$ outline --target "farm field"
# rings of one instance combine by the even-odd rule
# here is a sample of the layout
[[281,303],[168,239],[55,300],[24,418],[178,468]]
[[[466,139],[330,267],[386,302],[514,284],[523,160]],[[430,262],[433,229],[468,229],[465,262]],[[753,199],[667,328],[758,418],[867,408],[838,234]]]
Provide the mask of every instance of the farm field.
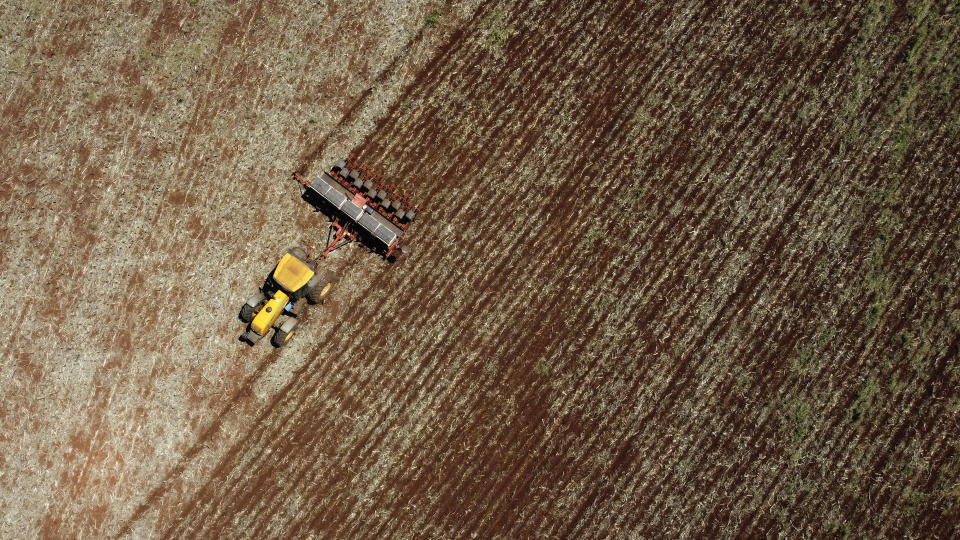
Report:
[[[10,322],[0,343],[0,537],[205,536],[441,537],[906,536],[945,538],[960,536],[960,34],[958,2],[597,2],[199,2],[22,4],[0,7],[2,183],[0,308]],[[289,348],[241,344],[237,310],[289,245],[322,250],[327,222],[300,199],[293,170],[315,175],[352,151],[427,204],[408,234],[412,253],[391,265],[354,244],[326,261],[341,277],[332,301],[309,312]]]

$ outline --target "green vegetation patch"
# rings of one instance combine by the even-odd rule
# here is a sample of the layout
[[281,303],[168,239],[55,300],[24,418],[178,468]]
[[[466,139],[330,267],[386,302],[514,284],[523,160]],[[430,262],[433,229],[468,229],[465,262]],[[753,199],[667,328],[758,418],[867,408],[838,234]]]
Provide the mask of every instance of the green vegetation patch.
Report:
[[592,226],[588,231],[586,235],[587,242],[591,244],[595,244],[605,236],[604,230],[597,226]]
[[920,491],[910,487],[906,487],[903,492],[901,499],[905,514],[909,516],[915,515],[919,507],[926,499],[927,495]]
[[433,9],[425,18],[425,25],[429,28],[435,28],[439,26],[442,13],[439,9]]
[[880,386],[875,377],[870,377],[861,387],[857,392],[855,396],[854,401],[849,410],[848,417],[851,422],[858,423],[871,412],[880,390]]
[[867,326],[872,328],[877,326],[891,298],[891,278],[888,267],[890,241],[897,233],[901,225],[899,216],[895,209],[899,203],[899,184],[895,182],[887,186],[879,196],[877,202],[880,206],[877,224],[879,229],[878,235],[874,241],[864,280],[864,286],[870,300],[867,309]]
[[809,399],[801,397],[795,397],[781,402],[777,410],[779,421],[778,430],[785,436],[791,463],[795,463],[799,461],[804,444],[814,425],[813,407]]
[[551,369],[550,365],[546,362],[541,360],[542,361],[538,361],[534,368],[534,372],[538,375],[542,377],[548,377],[551,373]]
[[823,367],[826,356],[826,347],[834,340],[836,333],[836,328],[832,326],[823,326],[811,340],[797,346],[796,353],[790,358],[790,367],[791,375],[797,378],[810,377],[819,373]]
[[486,36],[484,44],[487,49],[497,53],[502,52],[502,48],[509,36],[510,32],[507,20],[506,10],[498,7],[494,9],[492,13],[483,19],[481,24]]

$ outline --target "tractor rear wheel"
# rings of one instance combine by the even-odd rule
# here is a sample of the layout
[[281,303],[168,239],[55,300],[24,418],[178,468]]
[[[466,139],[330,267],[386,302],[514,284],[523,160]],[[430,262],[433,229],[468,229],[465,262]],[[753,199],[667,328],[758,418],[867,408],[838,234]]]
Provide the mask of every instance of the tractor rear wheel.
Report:
[[290,319],[285,321],[283,325],[274,332],[272,339],[272,344],[276,347],[282,347],[286,345],[294,335],[297,324],[296,320]]
[[312,290],[308,293],[307,297],[310,302],[315,304],[320,303],[327,297],[334,286],[336,282],[336,276],[331,272],[327,271],[319,275],[320,278]]

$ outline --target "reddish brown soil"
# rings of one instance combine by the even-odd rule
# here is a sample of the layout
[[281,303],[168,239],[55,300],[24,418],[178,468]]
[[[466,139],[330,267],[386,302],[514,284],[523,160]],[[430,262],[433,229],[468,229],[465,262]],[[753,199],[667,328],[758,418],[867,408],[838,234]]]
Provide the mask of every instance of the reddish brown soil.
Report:
[[[0,536],[245,536],[407,537],[960,536],[960,275],[960,68],[958,8],[939,4],[844,3],[835,7],[777,2],[595,3],[519,0],[454,6],[425,2],[389,14],[381,4],[148,2],[108,13],[80,3],[55,8],[12,7],[0,23],[6,50],[0,143],[11,164],[0,197],[9,210],[0,220],[0,286],[10,291],[0,308],[24,323],[0,344],[5,396],[0,412],[0,515],[20,516],[0,524]],[[317,173],[351,150],[427,204],[408,236],[413,253],[392,265],[354,245],[326,261],[342,277],[333,300],[305,314],[295,342],[285,350],[241,345],[236,310],[286,246],[321,247],[325,220],[300,201],[289,172]],[[435,7],[442,11],[437,29],[423,22]]]

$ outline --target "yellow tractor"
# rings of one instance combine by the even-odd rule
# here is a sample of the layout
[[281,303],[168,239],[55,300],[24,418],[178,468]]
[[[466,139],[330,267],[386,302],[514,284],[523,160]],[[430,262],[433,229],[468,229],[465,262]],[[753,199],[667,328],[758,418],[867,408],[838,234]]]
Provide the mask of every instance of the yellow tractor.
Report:
[[241,308],[240,319],[249,326],[240,338],[254,345],[272,329],[276,329],[271,342],[277,347],[282,347],[289,341],[295,332],[301,301],[305,299],[312,303],[322,303],[329,294],[335,283],[335,276],[331,272],[317,273],[315,263],[311,263],[305,250],[297,247],[288,250],[282,257],[258,293],[251,297]]

